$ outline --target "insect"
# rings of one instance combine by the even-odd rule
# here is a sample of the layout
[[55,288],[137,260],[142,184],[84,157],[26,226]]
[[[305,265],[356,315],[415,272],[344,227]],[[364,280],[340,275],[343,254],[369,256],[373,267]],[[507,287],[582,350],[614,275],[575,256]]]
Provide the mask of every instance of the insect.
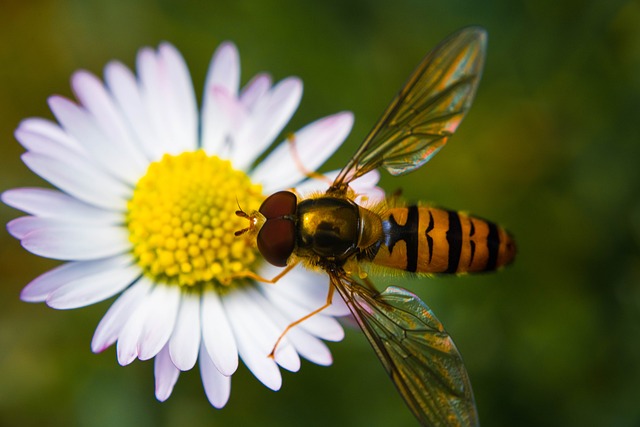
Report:
[[356,195],[349,185],[353,180],[377,168],[384,168],[393,175],[408,173],[422,166],[442,148],[461,122],[473,99],[483,68],[487,35],[483,29],[473,27],[460,30],[445,40],[426,56],[350,160],[337,176],[326,193],[300,200],[294,192],[280,191],[266,198],[259,210],[249,215],[241,210],[236,213],[250,221],[249,227],[236,233],[255,236],[258,248],[266,260],[275,266],[288,267],[271,281],[275,281],[298,263],[327,272],[331,282],[326,304],[290,325],[280,338],[292,327],[328,307],[336,290],[344,300],[411,411],[423,425],[478,426],[478,418],[469,377],[459,353],[450,337],[427,305],[411,292],[392,286],[381,292],[376,291],[366,274],[367,266],[380,271],[404,271],[417,274],[478,272],[495,270],[511,262],[515,256],[515,241],[503,228],[491,222],[459,212],[418,205],[398,206],[388,203],[366,207],[354,203]]

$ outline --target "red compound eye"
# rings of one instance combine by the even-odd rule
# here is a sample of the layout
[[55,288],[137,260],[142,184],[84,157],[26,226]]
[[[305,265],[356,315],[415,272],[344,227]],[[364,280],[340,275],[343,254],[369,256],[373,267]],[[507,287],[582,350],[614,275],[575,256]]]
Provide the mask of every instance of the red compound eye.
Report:
[[264,201],[259,209],[259,211],[267,220],[288,215],[293,215],[296,211],[297,199],[294,193],[287,191],[281,191],[273,194]]
[[295,227],[294,222],[288,219],[278,218],[274,218],[266,221],[258,233],[257,239],[258,249],[266,260],[273,265],[280,267],[286,266],[287,260],[293,251],[295,242]]

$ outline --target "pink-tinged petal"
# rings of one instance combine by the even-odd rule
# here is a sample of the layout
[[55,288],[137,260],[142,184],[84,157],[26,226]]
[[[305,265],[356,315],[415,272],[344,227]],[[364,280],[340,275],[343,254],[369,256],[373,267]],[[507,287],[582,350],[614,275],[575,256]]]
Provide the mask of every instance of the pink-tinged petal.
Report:
[[357,195],[355,199],[355,202],[364,206],[365,207],[377,204],[385,201],[386,197],[384,190],[376,185],[380,178],[380,174],[376,169],[358,178],[350,183],[350,185]]
[[76,223],[97,224],[117,224],[123,221],[123,215],[119,212],[98,208],[83,202],[59,191],[41,188],[19,188],[5,191],[1,196],[1,200],[6,204],[12,207],[33,215],[44,218],[63,219]]
[[111,94],[97,77],[87,71],[78,71],[72,77],[72,87],[77,97],[103,134],[107,137],[109,144],[108,149],[118,152],[121,162],[126,162],[128,166],[143,173],[146,168],[148,161],[126,121]]
[[[267,329],[254,329],[256,322],[249,323],[250,317],[246,315],[251,312],[245,303],[251,298],[243,298],[244,291],[236,291],[224,296],[223,302],[229,318],[236,340],[240,356],[247,367],[264,385],[273,390],[279,390],[282,384],[282,380],[280,372],[275,361],[268,357],[270,351],[264,343],[268,341],[275,345],[276,334],[271,333],[269,334],[271,338],[263,336],[265,332],[271,332]],[[282,344],[287,345],[286,338],[284,338]]]
[[144,167],[133,162],[134,158],[121,142],[112,141],[99,127],[92,115],[84,109],[65,98],[58,96],[51,96],[49,100],[49,105],[52,111],[65,130],[78,141],[87,151],[95,162],[99,164],[101,168],[120,180],[126,183],[133,185],[144,171]]
[[[242,128],[247,117],[247,109],[239,102],[237,98],[230,93],[225,87],[217,86],[212,89],[212,96],[217,105],[219,105],[222,111],[227,128],[232,133]],[[234,165],[235,168],[239,168],[239,166]]]
[[62,146],[73,151],[86,154],[86,150],[71,136],[66,133],[58,124],[48,120],[40,118],[29,118],[22,121],[16,130],[15,134],[16,138],[25,148],[29,149],[29,137],[36,137],[43,141],[55,146]]
[[85,161],[85,159],[70,151],[59,150],[55,157],[31,152],[23,153],[22,158],[23,162],[35,173],[68,194],[95,206],[109,210],[125,211],[126,207],[126,201],[131,193],[131,189],[98,169],[93,165]]
[[72,226],[62,225],[33,230],[21,240],[23,247],[33,253],[44,257],[61,260],[73,260],[77,261],[92,260],[120,254],[129,251],[131,244],[128,240],[128,232],[121,226]]
[[171,394],[179,376],[179,371],[173,364],[170,357],[168,346],[165,346],[158,354],[155,358],[154,362],[155,394],[156,397],[161,403],[168,399]]
[[166,104],[169,118],[171,120],[172,138],[176,147],[186,151],[194,150],[198,142],[198,117],[196,97],[188,68],[182,56],[173,45],[165,42],[161,44],[158,50],[159,60],[163,67],[165,79],[167,80]]
[[[252,179],[263,184],[263,191],[268,194],[277,190],[294,186],[306,177],[305,171],[314,171],[330,157],[344,140],[350,131],[353,124],[353,114],[349,112],[342,112],[316,121],[308,125],[293,135],[297,157],[293,157],[291,143],[286,140],[277,147],[254,171]],[[302,163],[304,170],[298,166],[297,161]]]
[[156,129],[152,125],[150,117],[145,106],[141,91],[135,76],[129,69],[120,62],[115,61],[108,64],[105,68],[105,80],[113,95],[115,101],[129,127],[147,158],[153,161],[160,159],[164,153],[164,146],[158,142],[159,138],[156,133]]
[[234,167],[244,170],[269,146],[289,121],[299,105],[302,96],[303,86],[300,79],[291,77],[281,81],[265,96],[258,100],[252,112],[251,118],[237,135],[236,142],[232,156]]
[[239,100],[247,109],[251,110],[260,99],[268,92],[272,82],[270,75],[265,73],[261,73],[253,77],[251,81],[243,88],[239,96]]
[[211,359],[203,343],[200,349],[199,365],[205,393],[209,401],[214,407],[219,409],[225,406],[229,399],[231,386],[231,377],[220,373]]
[[225,88],[234,95],[238,93],[240,77],[240,60],[238,51],[235,45],[229,41],[225,41],[219,45],[214,54],[208,72],[205,85],[207,90],[212,87],[217,86],[221,86]]
[[100,322],[94,334],[91,345],[92,351],[98,353],[103,351],[110,346],[117,340],[126,324],[132,315],[147,297],[151,290],[152,284],[147,280],[142,278],[128,289],[114,302]]
[[72,262],[63,264],[41,275],[32,281],[24,287],[19,298],[26,302],[44,302],[50,293],[57,289],[57,288],[78,277],[82,277],[85,274],[84,269],[84,264],[90,264],[100,262],[98,261],[91,261],[87,262]]
[[60,287],[72,281],[111,270],[116,265],[120,265],[123,255],[118,257],[108,258],[92,261],[70,262],[59,266],[41,275],[25,286],[21,293],[21,299],[26,302],[44,302],[51,292],[55,291]]
[[58,227],[66,225],[70,225],[69,222],[64,222],[57,219],[35,217],[31,216],[23,216],[12,220],[7,223],[7,230],[15,239],[21,239],[31,232],[35,230],[46,228]]
[[222,106],[215,100],[214,93],[216,87],[222,88],[233,97],[237,97],[240,75],[240,68],[239,55],[237,49],[233,43],[227,42],[223,42],[218,48],[214,54],[207,76],[204,91],[201,125],[202,127],[202,147],[209,153],[217,153],[221,148],[224,142],[224,138],[228,130],[224,113]]
[[128,256],[123,257],[118,257],[122,261],[121,265],[113,266],[112,269],[71,281],[52,292],[48,296],[46,302],[50,307],[57,309],[72,309],[87,306],[111,297],[120,292],[134,282],[141,273],[140,268],[136,265],[131,263]]
[[179,286],[169,285],[156,285],[150,296],[149,310],[144,321],[144,326],[138,341],[138,357],[142,360],[147,360],[155,356],[167,343],[173,332],[181,297],[181,292]]
[[[320,307],[325,304],[329,290],[329,280],[326,273],[316,273],[306,269],[301,266],[297,266],[278,281],[277,286],[270,286],[266,284],[261,285],[266,296],[274,292],[284,297],[292,303],[306,309],[310,312]],[[339,316],[349,315],[350,311],[338,293],[334,292],[332,301],[332,305],[323,311],[324,315]],[[265,264],[257,272],[263,277],[275,277],[280,270],[276,267]]]
[[213,362],[219,371],[224,375],[230,376],[235,372],[238,366],[238,352],[235,338],[230,326],[227,312],[223,306],[217,293],[212,289],[205,289],[202,298],[202,308],[201,312],[202,324],[202,337],[206,348]]
[[179,369],[183,371],[190,370],[196,363],[202,335],[200,320],[200,299],[199,295],[185,292],[182,296],[176,324],[168,345],[170,354],[174,365]]

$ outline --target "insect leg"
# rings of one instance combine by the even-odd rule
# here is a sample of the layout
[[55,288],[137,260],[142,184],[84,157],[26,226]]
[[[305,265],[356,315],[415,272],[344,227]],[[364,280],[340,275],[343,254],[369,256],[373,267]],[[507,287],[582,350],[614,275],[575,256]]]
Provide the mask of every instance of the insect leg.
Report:
[[291,152],[292,157],[295,163],[298,168],[303,174],[309,178],[315,179],[322,180],[326,182],[330,185],[332,184],[332,180],[321,174],[313,171],[308,170],[304,165],[298,154],[296,146],[295,134],[291,133],[287,136],[287,138]]
[[250,270],[246,270],[235,273],[221,279],[222,284],[227,285],[234,279],[238,279],[245,278],[252,279],[259,282],[265,283],[274,284],[292,270],[297,264],[297,261],[286,266],[282,271],[272,278],[270,279],[265,278],[257,274]]
[[269,358],[273,359],[277,348],[279,344],[286,334],[294,327],[298,325],[308,319],[321,312],[330,306],[331,306],[333,297],[335,291],[335,287],[330,283],[325,304],[309,313],[301,318],[289,324],[281,334],[277,340],[272,350],[268,356]]

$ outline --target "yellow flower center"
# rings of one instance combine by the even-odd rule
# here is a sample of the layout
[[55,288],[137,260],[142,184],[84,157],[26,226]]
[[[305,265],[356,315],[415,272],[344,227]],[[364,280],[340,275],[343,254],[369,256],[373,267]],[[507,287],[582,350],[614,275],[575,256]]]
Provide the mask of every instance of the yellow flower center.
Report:
[[247,213],[257,209],[264,198],[261,185],[253,184],[244,172],[233,169],[231,163],[216,156],[207,156],[203,150],[175,155],[166,155],[159,161],[151,163],[146,173],[139,181],[128,204],[127,225],[135,259],[144,272],[154,280],[189,286],[210,284],[227,286],[240,271],[253,270],[259,257],[255,245],[245,239],[234,236],[234,232],[247,226],[246,220],[235,215],[239,204]]

